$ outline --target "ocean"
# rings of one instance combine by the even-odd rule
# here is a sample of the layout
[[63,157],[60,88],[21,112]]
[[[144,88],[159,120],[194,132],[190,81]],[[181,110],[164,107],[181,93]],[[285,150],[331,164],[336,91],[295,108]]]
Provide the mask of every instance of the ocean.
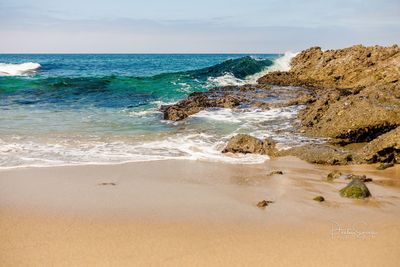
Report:
[[284,55],[274,54],[241,55],[237,54],[34,54],[0,54],[0,169],[13,167],[119,163],[124,162],[175,159],[203,160],[236,163],[261,163],[268,157],[259,155],[225,155],[220,153],[228,139],[238,133],[248,133],[261,138],[271,137],[279,142],[282,148],[308,141],[292,131],[297,112],[302,108],[298,106],[266,110],[252,109],[235,110],[225,109],[205,110],[183,121],[173,122],[163,120],[159,109],[161,105],[174,103],[197,91],[204,91],[216,86],[237,85],[254,82],[265,73],[272,70],[288,70],[292,52]]

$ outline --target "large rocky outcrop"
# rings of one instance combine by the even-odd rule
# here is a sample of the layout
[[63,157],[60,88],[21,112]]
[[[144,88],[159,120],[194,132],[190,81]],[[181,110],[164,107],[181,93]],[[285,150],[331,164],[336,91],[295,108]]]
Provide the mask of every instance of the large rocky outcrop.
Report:
[[[259,79],[259,83],[264,83],[284,85],[292,85],[289,83],[302,84],[309,84],[317,87],[330,88],[348,88],[363,87],[380,84],[391,84],[399,81],[400,71],[400,47],[396,45],[389,47],[375,46],[369,47],[365,47],[361,45],[358,45],[343,49],[322,51],[321,47],[313,47],[303,51],[291,60],[291,69],[289,73],[276,75],[276,73],[269,74]],[[278,77],[275,83],[273,79],[273,76]],[[281,80],[285,76],[285,81]]]
[[318,47],[313,47],[302,52],[293,59],[291,63],[292,69],[288,72],[279,72],[271,73],[259,79],[259,83],[264,84],[291,85],[308,87],[313,89],[316,96],[314,102],[301,112],[299,116],[306,132],[313,135],[335,138],[343,143],[362,142],[368,142],[400,125],[400,50],[399,46],[385,47],[378,46],[368,47],[358,45],[344,49],[323,51]]
[[[318,47],[308,49],[298,54],[291,62],[291,70],[287,72],[272,72],[260,78],[257,85],[217,87],[207,92],[193,93],[179,103],[161,108],[165,119],[178,121],[207,108],[226,108],[251,107],[262,108],[281,107],[293,105],[307,105],[299,114],[302,127],[301,132],[309,135],[329,137],[331,144],[313,144],[276,152],[275,145],[267,140],[259,140],[251,136],[239,135],[231,139],[223,152],[268,154],[279,156],[292,155],[297,156],[309,162],[320,164],[345,164],[382,162],[387,163],[399,163],[400,95],[400,49],[397,45],[390,47],[373,46],[369,47],[358,45],[349,48],[324,51]],[[354,143],[360,143],[355,146],[347,146]],[[264,101],[273,98],[274,102]]]

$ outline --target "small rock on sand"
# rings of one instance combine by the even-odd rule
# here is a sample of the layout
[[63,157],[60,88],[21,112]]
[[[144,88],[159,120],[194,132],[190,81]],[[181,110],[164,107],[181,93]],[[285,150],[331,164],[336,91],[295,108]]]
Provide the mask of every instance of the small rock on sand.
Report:
[[262,208],[266,207],[267,206],[271,203],[273,203],[273,201],[261,200],[263,201],[260,201],[257,205],[257,207]]
[[112,182],[101,182],[103,183],[99,183],[98,185],[103,186],[116,186],[116,183]]
[[340,171],[336,170],[333,171],[327,175],[327,181],[332,181],[340,177],[343,174]]
[[324,202],[325,200],[323,196],[316,196],[316,197],[312,199],[318,202]]
[[278,175],[283,175],[283,172],[279,170],[274,170],[276,171],[271,171],[270,174],[269,172],[267,176]]

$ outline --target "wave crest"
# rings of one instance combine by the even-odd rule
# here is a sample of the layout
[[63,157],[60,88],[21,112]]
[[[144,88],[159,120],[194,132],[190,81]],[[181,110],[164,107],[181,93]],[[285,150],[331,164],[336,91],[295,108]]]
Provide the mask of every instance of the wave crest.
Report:
[[26,62],[28,63],[14,64],[10,64],[0,63],[0,76],[18,76],[25,75],[33,73],[42,66],[38,63],[30,62]]
[[[229,85],[240,86],[246,84],[253,84],[257,83],[257,80],[266,74],[273,71],[290,71],[290,65],[291,61],[298,53],[288,51],[282,56],[278,58],[273,61],[268,60],[268,64],[264,63],[263,67],[258,72],[254,72],[246,77],[239,77],[231,73],[226,73],[220,76],[216,77],[209,77],[207,81],[208,83],[208,87],[221,86],[225,86]],[[258,61],[263,62],[263,59],[258,59],[250,57],[245,57],[248,61],[256,62]],[[241,60],[246,59],[241,57]]]

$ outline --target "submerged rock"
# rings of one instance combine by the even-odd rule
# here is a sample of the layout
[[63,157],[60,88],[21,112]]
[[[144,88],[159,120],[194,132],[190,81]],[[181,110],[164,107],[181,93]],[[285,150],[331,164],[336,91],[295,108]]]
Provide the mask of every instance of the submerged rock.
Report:
[[323,196],[317,196],[312,199],[315,201],[320,202],[324,202],[325,200]]
[[[313,96],[309,90],[298,88],[300,89],[286,88],[273,89],[269,86],[264,84],[248,84],[250,85],[236,86],[215,87],[205,92],[196,92],[189,94],[187,98],[172,105],[165,105],[160,108],[161,111],[165,120],[179,121],[184,119],[203,110],[211,108],[228,108],[249,107],[260,109],[264,109],[284,107],[309,103],[313,100]],[[274,98],[274,103],[267,100],[271,99]]]
[[342,197],[353,198],[358,198],[358,199],[370,197],[371,195],[370,191],[369,190],[365,184],[359,179],[353,179],[347,186],[340,190],[340,194]]
[[222,108],[232,108],[239,105],[242,101],[241,97],[233,95],[225,94],[218,95],[207,92],[197,92],[189,95],[187,99],[183,100],[176,104],[168,106],[162,106],[161,110],[164,116],[163,116],[165,120],[179,121],[184,119],[207,108],[217,107]]

